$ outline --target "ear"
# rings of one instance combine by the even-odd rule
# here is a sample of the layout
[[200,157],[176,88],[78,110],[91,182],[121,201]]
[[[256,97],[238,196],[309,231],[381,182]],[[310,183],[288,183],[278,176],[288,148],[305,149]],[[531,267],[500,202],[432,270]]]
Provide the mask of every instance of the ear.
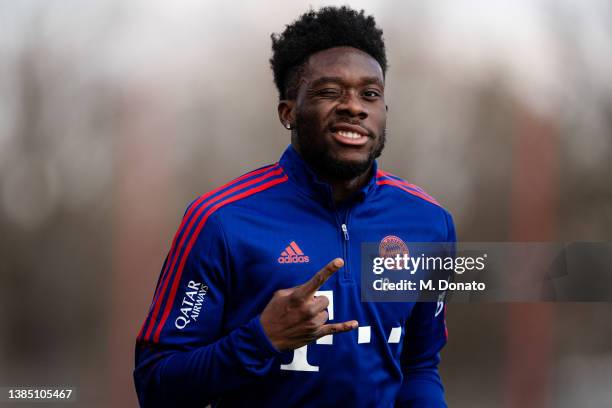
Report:
[[278,106],[278,111],[279,119],[283,127],[287,128],[287,125],[289,125],[291,129],[294,125],[294,111],[295,101],[286,99],[284,100],[280,100]]

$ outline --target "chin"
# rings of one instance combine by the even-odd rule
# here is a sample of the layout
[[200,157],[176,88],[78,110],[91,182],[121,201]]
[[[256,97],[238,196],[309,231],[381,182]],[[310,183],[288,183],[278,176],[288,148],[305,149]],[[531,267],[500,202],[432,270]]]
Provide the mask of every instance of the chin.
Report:
[[330,159],[324,163],[324,173],[339,180],[350,180],[363,174],[369,169],[373,161],[368,159],[358,160],[343,160],[338,158]]
[[336,150],[333,154],[335,160],[339,162],[344,162],[348,164],[357,164],[369,161],[369,159],[372,155],[371,149],[340,148]]

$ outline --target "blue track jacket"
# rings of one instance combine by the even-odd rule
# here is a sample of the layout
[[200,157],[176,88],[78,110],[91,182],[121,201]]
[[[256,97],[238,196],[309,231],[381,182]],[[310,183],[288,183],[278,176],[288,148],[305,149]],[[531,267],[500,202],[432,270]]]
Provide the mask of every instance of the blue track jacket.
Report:
[[[388,236],[407,242],[456,242],[452,216],[421,189],[375,167],[373,176],[366,186],[341,206],[334,205],[330,186],[321,182],[293,148],[289,146],[278,163],[255,170],[200,197],[188,207],[163,266],[149,312],[137,339],[134,378],[139,401],[142,407],[256,407],[445,407],[444,392],[438,372],[439,352],[447,341],[444,313],[435,313],[437,303],[360,302],[360,247],[363,242],[380,242]],[[329,323],[358,320],[359,328],[349,332],[327,336],[297,350],[279,353],[264,334],[259,320],[260,314],[276,290],[297,286],[307,281],[321,268],[337,256],[343,258],[346,264],[320,288],[318,294],[329,298]]]

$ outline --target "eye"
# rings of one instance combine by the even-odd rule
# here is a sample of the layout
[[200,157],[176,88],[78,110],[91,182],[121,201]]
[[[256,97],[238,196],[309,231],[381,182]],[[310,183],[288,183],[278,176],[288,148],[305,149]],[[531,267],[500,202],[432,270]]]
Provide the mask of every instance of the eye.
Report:
[[316,91],[316,95],[318,96],[327,97],[336,97],[340,95],[341,94],[340,90],[332,88],[325,88]]
[[381,96],[381,94],[379,91],[370,89],[363,92],[363,96],[369,99],[372,99],[377,98]]

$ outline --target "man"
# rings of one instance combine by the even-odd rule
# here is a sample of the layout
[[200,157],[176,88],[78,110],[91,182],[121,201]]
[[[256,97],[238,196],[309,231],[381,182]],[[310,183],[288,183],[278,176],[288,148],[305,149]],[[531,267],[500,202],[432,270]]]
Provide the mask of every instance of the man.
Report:
[[189,206],[162,269],[150,310],[137,341],[135,383],[142,407],[250,406],[385,407],[396,406],[445,407],[443,388],[438,373],[439,352],[446,341],[444,314],[436,310],[436,303],[381,303],[360,301],[360,243],[380,241],[381,245],[401,246],[408,242],[454,242],[455,236],[451,215],[419,188],[378,169],[375,160],[383,151],[387,110],[384,99],[386,60],[382,31],[377,28],[373,18],[346,8],[326,8],[304,14],[281,34],[273,36],[272,67],[280,98],[278,109],[281,124],[291,131],[291,143],[278,163],[255,170],[197,199]]

